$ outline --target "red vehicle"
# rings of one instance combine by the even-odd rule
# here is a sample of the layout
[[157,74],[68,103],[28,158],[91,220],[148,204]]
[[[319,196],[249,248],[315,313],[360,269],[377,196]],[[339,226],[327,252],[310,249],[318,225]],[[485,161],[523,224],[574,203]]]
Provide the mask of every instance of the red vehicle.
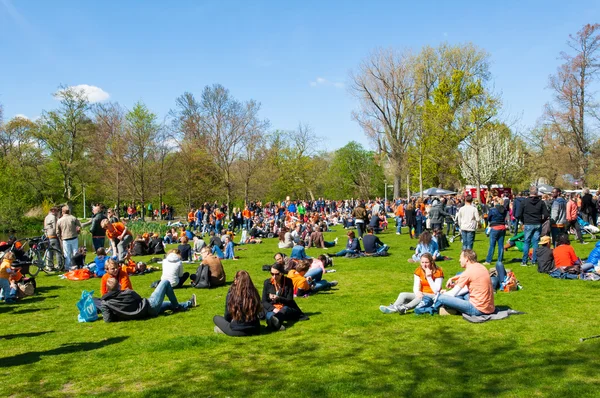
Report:
[[[505,187],[498,187],[493,184],[491,190],[493,195],[501,196],[503,193],[507,198],[512,198],[512,189]],[[486,203],[488,195],[488,190],[487,186],[483,186],[483,187],[479,189],[480,195],[480,203]],[[466,186],[465,190],[465,194],[470,194],[475,200],[477,197],[477,188],[473,186]]]

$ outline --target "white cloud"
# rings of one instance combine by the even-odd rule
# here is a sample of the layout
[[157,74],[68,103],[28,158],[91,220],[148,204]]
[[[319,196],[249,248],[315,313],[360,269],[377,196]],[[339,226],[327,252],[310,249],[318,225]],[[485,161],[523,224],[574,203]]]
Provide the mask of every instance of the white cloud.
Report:
[[13,117],[16,119],[17,118],[28,120],[30,120],[26,115],[22,114],[17,114]]
[[[101,102],[106,100],[111,96],[106,92],[98,87],[85,84],[79,84],[81,85],[71,86],[68,88],[72,89],[77,90],[83,93],[87,96],[89,102],[92,103]],[[55,94],[56,99],[60,99],[63,90],[61,90]]]
[[314,82],[313,80],[309,83],[311,87],[322,86],[327,86],[337,88],[344,88],[344,84],[345,83],[339,82],[330,81],[326,79],[321,77],[317,77]]

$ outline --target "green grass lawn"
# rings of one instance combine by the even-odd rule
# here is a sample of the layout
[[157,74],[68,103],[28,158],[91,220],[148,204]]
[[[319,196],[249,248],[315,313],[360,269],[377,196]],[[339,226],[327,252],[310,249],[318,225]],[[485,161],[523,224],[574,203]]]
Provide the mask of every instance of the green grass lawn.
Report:
[[[517,292],[496,294],[496,303],[528,313],[499,321],[471,325],[459,316],[382,315],[377,307],[394,301],[400,291],[411,291],[415,266],[407,261],[416,242],[391,230],[379,236],[391,246],[389,258],[334,259],[337,272],[326,276],[339,281],[337,289],[297,301],[311,320],[291,325],[285,332],[269,333],[254,337],[236,338],[213,334],[212,315],[223,313],[227,287],[205,290],[188,288],[175,291],[181,301],[196,293],[199,305],[190,311],[147,320],[116,323],[77,323],[76,303],[83,289],[99,291],[99,278],[80,282],[60,280],[57,276],[39,275],[38,294],[15,305],[0,304],[0,377],[0,396],[24,397],[97,395],[102,396],[207,396],[222,397],[269,396],[447,396],[468,397],[491,396],[597,396],[600,339],[580,343],[578,338],[599,334],[600,282],[557,280],[537,273],[535,268],[508,263],[525,289]],[[240,268],[249,271],[259,292],[268,273],[261,271],[262,264],[270,264],[277,249],[276,238],[237,252],[240,261],[224,261],[228,282]],[[459,271],[460,242],[455,242],[445,254],[454,260],[440,263],[447,277]],[[157,273],[132,277],[133,288],[146,298],[151,294],[150,283],[161,276]],[[477,233],[475,248],[483,262],[489,242],[483,233]],[[594,246],[573,243],[578,255],[585,257]],[[345,245],[344,229],[338,227],[325,238],[340,237],[340,245]],[[512,248],[505,255],[506,260],[520,257],[521,253]],[[322,249],[307,249],[308,255],[318,255]],[[193,273],[197,264],[188,264],[185,269]]]

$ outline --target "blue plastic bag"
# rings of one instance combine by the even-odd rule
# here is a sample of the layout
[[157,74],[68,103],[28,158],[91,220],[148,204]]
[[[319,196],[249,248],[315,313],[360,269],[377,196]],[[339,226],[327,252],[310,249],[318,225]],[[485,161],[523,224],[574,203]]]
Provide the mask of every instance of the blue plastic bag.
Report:
[[94,291],[89,291],[83,290],[82,293],[81,298],[76,305],[79,310],[78,321],[81,322],[92,322],[98,320],[97,309],[92,296],[93,296]]

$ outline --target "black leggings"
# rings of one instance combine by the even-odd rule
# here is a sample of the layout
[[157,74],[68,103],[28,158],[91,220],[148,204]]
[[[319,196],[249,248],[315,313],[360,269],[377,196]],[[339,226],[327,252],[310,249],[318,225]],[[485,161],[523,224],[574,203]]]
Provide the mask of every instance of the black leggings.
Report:
[[232,330],[230,324],[223,316],[215,315],[213,319],[214,324],[224,333],[229,336],[238,337],[255,335],[259,333],[253,332],[255,333],[249,333],[241,331]]

